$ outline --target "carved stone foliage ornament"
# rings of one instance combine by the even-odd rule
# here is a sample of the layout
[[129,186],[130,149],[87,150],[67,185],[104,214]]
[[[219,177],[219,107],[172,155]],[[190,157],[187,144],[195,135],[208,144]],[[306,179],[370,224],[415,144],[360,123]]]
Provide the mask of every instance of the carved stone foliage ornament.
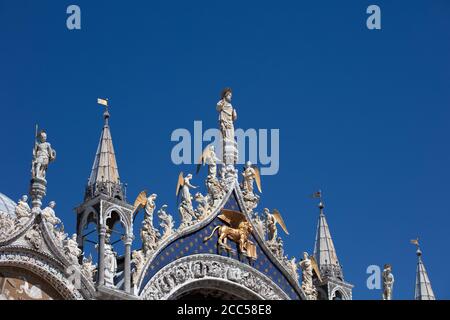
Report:
[[29,229],[25,236],[25,238],[35,250],[40,250],[42,246],[42,236],[38,225],[34,225],[31,229]]
[[167,211],[167,205],[163,205],[159,211],[158,212],[158,216],[160,220],[160,225],[163,230],[163,232],[161,240],[164,240],[171,236],[174,232],[174,221],[172,215],[168,214]]
[[215,279],[240,285],[253,292],[256,296],[260,296],[262,299],[273,300],[289,299],[290,298],[268,278],[254,269],[235,260],[215,255],[196,255],[182,258],[166,266],[155,275],[146,286],[141,294],[141,298],[147,300],[161,300],[170,299],[176,291],[184,286],[197,280],[210,279]]
[[0,213],[0,242],[8,238],[15,230],[15,226],[16,220],[12,217],[11,216],[6,214]]

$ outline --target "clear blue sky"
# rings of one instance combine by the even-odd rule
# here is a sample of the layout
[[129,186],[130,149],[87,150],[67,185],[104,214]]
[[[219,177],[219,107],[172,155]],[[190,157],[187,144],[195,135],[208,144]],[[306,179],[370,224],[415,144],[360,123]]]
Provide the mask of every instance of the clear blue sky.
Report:
[[[224,86],[234,87],[234,103],[239,113],[238,128],[280,128],[281,160],[279,175],[264,178],[264,192],[260,207],[278,208],[283,214],[291,235],[284,238],[287,252],[298,257],[305,250],[312,251],[318,214],[316,203],[307,196],[321,187],[325,196],[327,217],[346,279],[354,285],[354,299],[379,299],[380,292],[366,289],[366,269],[368,265],[391,263],[396,277],[395,298],[406,299],[413,298],[416,262],[415,249],[408,240],[421,236],[425,262],[437,298],[449,299],[449,241],[450,113],[450,4],[447,0],[419,1],[147,1],[47,1],[0,0],[0,133],[3,143],[0,161],[0,191],[15,199],[27,192],[35,122],[45,128],[59,156],[48,172],[48,201],[57,200],[57,211],[70,231],[74,231],[75,215],[72,209],[82,201],[84,189],[93,161],[102,125],[101,110],[96,104],[96,97],[109,97],[111,102],[111,126],[121,177],[128,185],[129,199],[145,188],[159,194],[158,205],[169,204],[170,212],[176,215],[174,191],[179,170],[194,171],[194,167],[178,167],[172,164],[170,133],[177,128],[193,129],[193,120],[204,120],[204,127],[215,127],[217,119],[215,108],[219,93]],[[82,31],[69,31],[66,27],[66,7],[77,3],[82,9]],[[377,3],[382,9],[382,31],[369,31],[366,27],[366,7]]]

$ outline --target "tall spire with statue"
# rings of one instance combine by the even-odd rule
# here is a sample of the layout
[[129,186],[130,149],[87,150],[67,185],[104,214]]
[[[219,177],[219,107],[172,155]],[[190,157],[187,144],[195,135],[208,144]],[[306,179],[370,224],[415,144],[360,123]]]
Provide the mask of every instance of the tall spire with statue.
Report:
[[418,259],[416,274],[415,295],[415,300],[436,300],[434,293],[431,286],[431,283],[429,279],[428,274],[425,268],[422,257],[422,252],[420,248],[419,240],[418,238],[410,242],[416,246],[417,250],[416,252]]

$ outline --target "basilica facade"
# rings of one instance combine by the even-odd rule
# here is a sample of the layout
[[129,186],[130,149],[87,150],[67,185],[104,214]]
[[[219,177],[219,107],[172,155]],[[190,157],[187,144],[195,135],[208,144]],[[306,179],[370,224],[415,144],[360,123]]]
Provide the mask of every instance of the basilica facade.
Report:
[[[89,180],[85,188],[84,201],[76,207],[77,231],[69,236],[56,212],[54,201],[44,205],[48,181],[46,175],[56,157],[56,152],[48,141],[46,132],[37,132],[32,162],[32,172],[28,195],[15,202],[0,193],[0,299],[26,299],[45,300],[50,299],[101,300],[112,299],[135,300],[191,300],[195,299],[250,300],[352,300],[352,284],[347,282],[335,248],[325,214],[320,192],[315,195],[318,200],[318,221],[315,245],[310,256],[306,251],[299,261],[284,252],[282,237],[288,232],[280,212],[267,209],[257,210],[261,195],[261,181],[258,167],[248,162],[242,172],[236,168],[238,147],[234,135],[234,123],[238,114],[231,104],[232,92],[229,88],[223,92],[217,108],[222,139],[220,151],[209,145],[203,153],[198,169],[208,170],[204,191],[193,194],[192,174],[180,174],[177,187],[179,224],[167,210],[167,205],[157,206],[157,195],[143,192],[130,202],[120,179],[111,133],[108,101],[99,99],[99,103],[106,107],[103,116],[103,127]],[[419,253],[417,298],[435,298]],[[84,254],[88,239],[95,235],[96,258]],[[120,242],[124,249],[119,253],[112,238],[117,225],[121,226]],[[134,230],[134,220],[139,211],[145,214],[139,230]],[[132,250],[135,239],[140,239],[142,245],[138,250]],[[89,232],[89,226],[94,226],[94,230]]]

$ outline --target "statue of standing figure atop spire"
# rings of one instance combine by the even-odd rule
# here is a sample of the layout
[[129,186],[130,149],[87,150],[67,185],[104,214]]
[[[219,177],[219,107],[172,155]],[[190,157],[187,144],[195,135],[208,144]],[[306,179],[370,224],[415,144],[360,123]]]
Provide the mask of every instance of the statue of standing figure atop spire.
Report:
[[238,158],[238,153],[237,144],[235,140],[235,134],[234,123],[237,119],[237,113],[235,109],[231,104],[232,98],[232,88],[226,88],[222,91],[221,99],[217,104],[216,110],[219,112],[219,121],[220,129],[222,134],[223,160],[226,177],[233,177],[236,173],[234,166],[237,162]]
[[225,88],[222,92],[221,96],[221,100],[217,104],[217,110],[219,113],[219,121],[224,140],[229,140],[234,141],[235,134],[234,133],[234,123],[237,119],[237,112],[233,107],[231,103],[232,97],[232,88]]
[[41,179],[45,180],[46,174],[48,167],[49,163],[56,159],[56,152],[47,141],[47,136],[46,131],[42,130],[36,134],[36,138],[35,145],[33,150],[32,171],[32,179]]

